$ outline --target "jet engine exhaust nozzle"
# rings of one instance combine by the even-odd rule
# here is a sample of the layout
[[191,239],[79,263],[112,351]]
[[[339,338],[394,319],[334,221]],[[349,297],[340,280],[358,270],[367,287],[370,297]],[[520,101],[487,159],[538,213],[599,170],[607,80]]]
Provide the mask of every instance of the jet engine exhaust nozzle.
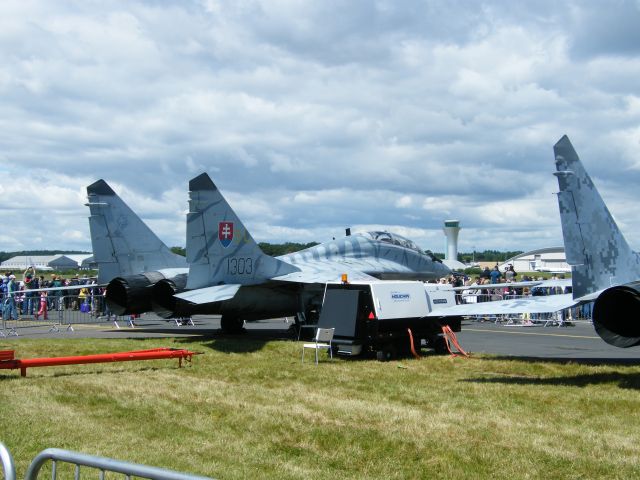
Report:
[[625,348],[640,345],[640,322],[635,318],[640,310],[640,292],[636,289],[627,285],[608,288],[595,301],[593,312],[593,321],[594,327],[599,336],[606,342],[617,347]]

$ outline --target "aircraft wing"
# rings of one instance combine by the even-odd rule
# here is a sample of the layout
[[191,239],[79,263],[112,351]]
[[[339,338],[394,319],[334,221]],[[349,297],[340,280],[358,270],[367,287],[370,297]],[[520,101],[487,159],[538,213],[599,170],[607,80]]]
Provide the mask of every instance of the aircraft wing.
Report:
[[561,310],[575,306],[581,302],[573,299],[572,294],[561,294],[557,295],[540,296],[489,302],[462,304],[439,309],[435,309],[427,315],[432,317],[453,316],[480,315],[515,314],[526,313],[548,313]]
[[[297,283],[315,283],[340,282],[342,273],[347,273],[349,281],[364,281],[377,280],[373,277],[353,269],[335,268],[335,264],[328,263],[326,267],[319,266],[314,269],[291,273],[271,278],[270,281],[279,281]],[[175,297],[189,302],[195,304],[203,304],[228,300],[233,298],[242,285],[240,284],[223,284],[214,286],[190,290],[174,295]]]
[[338,260],[314,258],[307,261],[296,261],[295,265],[301,270],[278,276],[273,277],[269,280],[302,283],[325,283],[340,282],[343,274],[347,274],[349,281],[373,281],[393,278],[397,276],[404,278],[410,275],[414,280],[417,273],[408,266],[385,258],[369,258],[351,258]]
[[373,281],[378,279],[361,271],[348,267],[343,264],[331,263],[327,262],[325,265],[321,264],[317,264],[310,268],[306,266],[300,271],[287,274],[271,278],[272,281],[278,281],[300,283],[322,283],[341,282],[343,273],[348,275],[348,281]]
[[238,284],[223,284],[225,285],[220,285],[191,290],[174,295],[175,297],[196,304],[203,304],[227,300],[233,298],[242,285]]

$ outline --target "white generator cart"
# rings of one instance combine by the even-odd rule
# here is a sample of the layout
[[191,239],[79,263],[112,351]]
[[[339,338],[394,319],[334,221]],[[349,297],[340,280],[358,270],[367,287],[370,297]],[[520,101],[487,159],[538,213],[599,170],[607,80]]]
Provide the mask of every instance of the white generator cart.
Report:
[[335,328],[334,341],[339,354],[352,355],[375,353],[379,360],[388,360],[398,355],[407,355],[411,350],[411,336],[415,352],[424,346],[433,349],[442,354],[446,348],[442,334],[442,326],[447,325],[454,331],[460,331],[461,317],[425,317],[431,311],[455,305],[455,293],[450,287],[416,281],[375,281],[351,283],[327,283],[318,325],[323,328]]

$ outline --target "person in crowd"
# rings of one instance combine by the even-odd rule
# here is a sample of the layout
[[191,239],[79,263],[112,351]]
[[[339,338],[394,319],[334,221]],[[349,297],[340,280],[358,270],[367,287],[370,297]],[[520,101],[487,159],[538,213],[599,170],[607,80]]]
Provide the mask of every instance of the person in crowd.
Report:
[[[79,289],[71,289],[68,293],[67,300],[68,298],[67,308],[75,310],[79,309],[78,297],[79,293]],[[77,275],[73,277],[68,281],[68,286],[76,286],[80,285],[79,279]]]
[[491,278],[491,273],[488,266],[485,266],[480,275],[480,279],[483,280],[490,280]]
[[516,281],[516,279],[517,273],[516,273],[512,264],[509,264],[507,268],[504,275],[507,283],[511,283]]
[[[63,290],[53,290],[53,307],[57,310],[63,310]],[[64,279],[54,274],[52,275],[51,288],[59,288],[64,286]]]
[[36,270],[34,266],[30,266],[23,272],[24,293],[23,297],[22,310],[23,314],[28,315],[33,315],[36,308],[36,297],[35,292],[30,291],[38,288],[38,278],[36,274]]
[[86,287],[82,287],[84,288],[81,288],[78,294],[78,301],[79,307],[82,312],[87,313],[90,311],[89,302],[89,289]]
[[18,291],[18,287],[15,275],[10,274],[7,284],[6,314],[3,318],[8,319],[20,320],[17,310],[16,297]]
[[[105,315],[106,316],[108,321],[110,321],[112,316],[112,314],[105,299],[106,299],[107,291],[107,287],[104,287],[102,291],[102,296],[101,301],[103,308],[103,315]],[[115,321],[118,317],[114,314],[113,313],[113,318]]]
[[480,281],[479,277],[475,277],[473,280],[469,279],[465,282],[465,286],[470,287],[462,291],[462,297],[464,303],[478,303],[478,290],[473,288],[474,287],[478,286]]
[[9,280],[8,275],[2,277],[2,281],[0,284],[0,297],[2,308],[2,318],[6,320],[7,316],[6,312],[8,307],[8,287],[7,287]]
[[38,320],[40,316],[43,316],[43,319],[46,320],[48,319],[48,300],[47,302],[48,296],[47,291],[44,291],[40,292],[40,307],[36,314],[35,315],[35,319]]
[[498,265],[496,264],[490,274],[491,283],[494,284],[500,283],[500,278],[501,280],[502,275],[498,268]]

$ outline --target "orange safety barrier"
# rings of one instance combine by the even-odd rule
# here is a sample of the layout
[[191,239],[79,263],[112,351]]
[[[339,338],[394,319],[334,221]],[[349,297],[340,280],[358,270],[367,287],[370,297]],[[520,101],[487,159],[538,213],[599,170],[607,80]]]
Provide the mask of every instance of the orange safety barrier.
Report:
[[179,358],[179,367],[181,367],[183,358],[186,362],[191,362],[192,356],[200,354],[199,352],[192,352],[188,350],[163,347],[154,349],[102,354],[77,356],[23,359],[15,359],[15,351],[11,350],[0,351],[0,369],[21,369],[21,376],[26,376],[26,368],[37,367],[79,364],[102,363],[175,358]]
[[[469,355],[460,345],[455,334],[448,325],[442,326],[442,330],[447,348],[450,354],[454,357],[460,356],[469,357]],[[451,344],[454,345],[458,352],[453,352],[451,348]]]

